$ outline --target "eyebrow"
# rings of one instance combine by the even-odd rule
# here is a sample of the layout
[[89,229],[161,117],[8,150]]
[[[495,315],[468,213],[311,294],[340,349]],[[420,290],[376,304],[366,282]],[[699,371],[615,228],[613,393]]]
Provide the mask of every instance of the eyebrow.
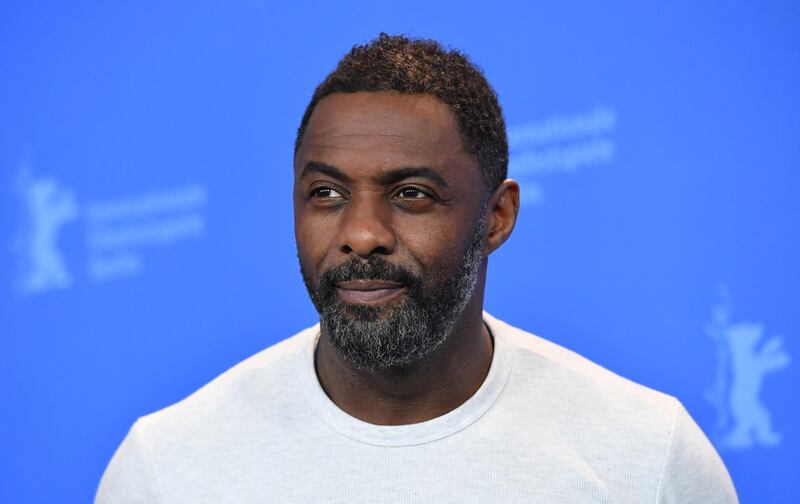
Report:
[[351,182],[351,178],[338,168],[328,164],[316,161],[310,161],[304,167],[300,175],[301,179],[313,174],[318,173],[347,182]]
[[[405,179],[415,177],[425,178],[434,182],[447,189],[448,185],[442,176],[434,170],[430,168],[422,166],[413,166],[393,169],[382,174],[379,178],[380,182],[385,185],[393,184]],[[352,178],[336,167],[322,162],[314,161],[310,161],[305,166],[300,174],[300,178],[304,178],[315,173],[319,173],[347,182],[351,182]]]

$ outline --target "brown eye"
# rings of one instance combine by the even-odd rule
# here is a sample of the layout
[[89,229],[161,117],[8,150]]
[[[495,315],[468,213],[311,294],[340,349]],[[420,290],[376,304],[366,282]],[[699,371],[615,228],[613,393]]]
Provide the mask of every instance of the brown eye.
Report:
[[328,187],[317,187],[311,191],[311,196],[315,198],[322,199],[340,199],[344,196],[338,191],[332,188]]
[[397,192],[397,196],[404,199],[422,199],[430,197],[428,193],[418,188],[414,187],[406,187]]

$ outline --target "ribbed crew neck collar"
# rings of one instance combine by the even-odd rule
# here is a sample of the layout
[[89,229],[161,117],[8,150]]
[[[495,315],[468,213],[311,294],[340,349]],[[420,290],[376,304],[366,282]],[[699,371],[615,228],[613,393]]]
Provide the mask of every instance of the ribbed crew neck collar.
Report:
[[314,366],[314,351],[320,335],[319,324],[306,330],[297,364],[306,401],[317,417],[326,425],[340,434],[355,441],[380,446],[406,446],[432,442],[449,436],[465,428],[480,418],[494,403],[502,391],[509,376],[512,362],[512,354],[502,323],[484,311],[483,318],[494,339],[493,353],[489,371],[484,381],[475,394],[457,408],[441,416],[419,423],[394,426],[388,426],[372,424],[351,416],[338,407],[327,395],[320,384]]

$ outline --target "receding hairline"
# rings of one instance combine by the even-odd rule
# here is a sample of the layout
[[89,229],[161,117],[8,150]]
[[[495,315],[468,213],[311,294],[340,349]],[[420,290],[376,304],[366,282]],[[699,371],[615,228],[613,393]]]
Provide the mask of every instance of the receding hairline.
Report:
[[364,95],[365,101],[371,95],[395,97],[401,100],[405,99],[422,101],[426,101],[443,111],[446,111],[447,117],[447,121],[453,129],[453,131],[457,137],[462,151],[478,162],[477,157],[467,149],[463,136],[460,131],[457,117],[452,107],[433,94],[427,93],[405,93],[392,90],[380,91],[335,92],[322,97],[315,105],[310,114],[302,135],[299,139],[294,152],[296,158],[308,130],[308,126],[312,124],[314,114],[321,105],[326,102],[330,103],[329,98],[356,98],[356,95]]

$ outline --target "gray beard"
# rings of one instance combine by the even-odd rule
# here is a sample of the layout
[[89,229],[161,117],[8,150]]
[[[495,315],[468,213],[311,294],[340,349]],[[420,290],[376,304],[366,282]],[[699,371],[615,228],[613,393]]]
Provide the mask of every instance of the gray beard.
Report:
[[[422,280],[404,269],[390,264],[373,255],[367,262],[353,260],[327,272],[317,284],[313,286],[301,263],[304,280],[333,346],[342,357],[359,369],[375,372],[381,370],[401,370],[421,361],[432,353],[447,340],[455,323],[463,313],[473,293],[483,260],[484,235],[486,226],[486,204],[481,208],[481,216],[461,261],[456,266],[422,273],[430,287],[425,287]],[[352,278],[378,278],[402,281],[407,287],[407,294],[398,305],[388,308],[359,305],[346,305],[338,300],[332,282]]]

